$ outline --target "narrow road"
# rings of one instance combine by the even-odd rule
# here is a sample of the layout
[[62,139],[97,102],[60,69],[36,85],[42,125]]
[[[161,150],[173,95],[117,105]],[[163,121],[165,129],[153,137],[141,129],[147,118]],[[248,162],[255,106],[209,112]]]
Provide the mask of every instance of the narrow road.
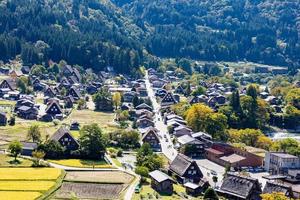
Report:
[[160,114],[160,106],[156,99],[154,92],[154,91],[149,80],[148,70],[147,72],[146,70],[145,81],[145,82],[149,98],[151,99],[153,106],[153,112],[155,113],[154,118],[155,127],[159,130],[160,141],[162,149],[162,153],[171,161],[176,157],[177,153],[177,152],[174,148],[171,138],[168,132],[167,125],[165,125],[162,118]]

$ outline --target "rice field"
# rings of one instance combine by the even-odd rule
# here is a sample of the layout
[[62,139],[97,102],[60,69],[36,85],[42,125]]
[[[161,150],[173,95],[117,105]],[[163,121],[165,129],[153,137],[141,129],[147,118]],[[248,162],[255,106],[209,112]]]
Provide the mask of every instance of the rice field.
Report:
[[42,195],[42,193],[38,192],[23,192],[7,191],[0,191],[0,197],[1,199],[12,200],[32,200],[36,199]]
[[11,191],[46,191],[50,189],[57,183],[54,181],[0,181],[0,191],[6,190]]
[[11,200],[34,200],[42,196],[48,192],[51,191],[61,183],[61,179],[62,175],[64,175],[62,170],[53,168],[0,168],[0,199]]
[[54,168],[0,168],[0,181],[11,180],[24,180],[28,181],[43,180],[48,180],[48,181],[52,180],[56,180],[61,174],[61,170]]
[[93,160],[75,159],[61,159],[59,160],[47,160],[50,162],[60,165],[72,167],[85,168],[113,168],[113,166],[109,164],[104,160],[95,161]]

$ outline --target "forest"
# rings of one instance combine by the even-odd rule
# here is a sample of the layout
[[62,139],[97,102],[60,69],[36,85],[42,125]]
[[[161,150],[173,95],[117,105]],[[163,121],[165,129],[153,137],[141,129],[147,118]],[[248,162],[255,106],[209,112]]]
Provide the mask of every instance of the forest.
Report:
[[300,13],[300,2],[289,0],[285,1],[263,0],[158,0],[109,0],[105,1],[91,0],[0,0],[0,59],[5,61],[13,58],[17,55],[21,55],[23,62],[28,65],[37,64],[47,64],[48,60],[58,61],[63,59],[72,64],[77,64],[86,68],[91,68],[97,71],[102,70],[107,66],[113,66],[119,73],[126,73],[134,71],[140,65],[155,64],[159,57],[183,58],[214,61],[239,61],[244,60],[267,64],[298,67],[300,59],[300,43],[299,39]]

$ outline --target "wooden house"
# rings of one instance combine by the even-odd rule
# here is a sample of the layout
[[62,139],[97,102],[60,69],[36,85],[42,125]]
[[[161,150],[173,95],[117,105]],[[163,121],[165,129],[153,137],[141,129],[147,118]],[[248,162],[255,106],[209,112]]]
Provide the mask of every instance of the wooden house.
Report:
[[73,151],[78,150],[80,145],[79,144],[76,139],[72,136],[70,132],[66,127],[62,126],[54,133],[50,139],[58,142],[68,151]]
[[54,101],[51,101],[48,105],[46,109],[46,113],[53,116],[60,115],[64,114],[63,113],[62,109],[59,104],[58,101],[52,100]]
[[0,126],[6,126],[7,122],[7,117],[5,112],[0,112]]
[[177,155],[170,165],[169,170],[169,174],[171,175],[175,175],[176,178],[178,182],[183,184],[189,182],[195,183],[199,183],[203,175],[200,169],[195,160],[192,159],[180,153],[177,154]]
[[143,134],[142,138],[142,142],[144,143],[148,143],[151,147],[152,149],[156,151],[160,151],[161,149],[161,147],[159,137],[156,131],[157,130],[153,128],[149,128],[146,133]]
[[177,103],[178,103],[172,94],[173,93],[168,93],[162,98],[161,102],[160,102],[162,107],[168,107]]
[[154,127],[154,122],[152,120],[145,118],[141,118],[143,119],[138,119],[136,123],[138,128],[143,128],[152,127],[150,126]]
[[0,89],[10,89],[8,90],[13,91],[17,89],[16,81],[12,79],[5,79],[1,82],[0,87]]
[[202,142],[194,138],[189,135],[184,135],[180,137],[179,136],[177,140],[179,145],[181,146],[179,148],[181,153],[182,151],[186,156],[194,158],[203,157],[204,157],[205,153],[205,144]]
[[193,183],[189,182],[185,183],[184,186],[186,190],[186,192],[188,195],[195,196],[200,196],[198,195],[203,194],[210,185],[208,181],[206,179],[202,178],[198,184]]
[[25,119],[32,120],[33,120],[37,119],[38,113],[38,109],[35,107],[29,107],[24,105],[19,107],[18,107],[16,112],[18,117]]
[[144,109],[152,112],[153,108],[152,110],[152,107],[145,103],[143,103],[139,105],[136,107],[136,110],[140,110]]
[[260,195],[262,192],[260,184],[257,179],[252,178],[248,176],[245,176],[230,172],[227,172],[227,173],[224,179],[220,188],[216,190],[220,195],[225,197],[226,199],[239,200],[257,200],[261,199]]
[[173,179],[166,174],[158,170],[157,170],[150,172],[149,175],[151,179],[151,187],[156,191],[161,194],[171,195],[173,192]]
[[74,87],[71,87],[69,90],[67,95],[70,96],[72,96],[75,100],[79,100],[81,97],[81,95],[78,89]]
[[56,93],[52,87],[49,87],[45,90],[44,95],[45,96],[52,98],[56,97]]
[[263,190],[263,193],[267,193],[270,194],[275,192],[277,193],[281,193],[285,195],[285,196],[289,198],[293,198],[293,194],[292,187],[288,185],[282,184],[278,182],[275,182],[267,181]]
[[22,142],[22,148],[21,155],[26,156],[32,156],[32,153],[37,149],[38,145],[37,143],[33,142]]

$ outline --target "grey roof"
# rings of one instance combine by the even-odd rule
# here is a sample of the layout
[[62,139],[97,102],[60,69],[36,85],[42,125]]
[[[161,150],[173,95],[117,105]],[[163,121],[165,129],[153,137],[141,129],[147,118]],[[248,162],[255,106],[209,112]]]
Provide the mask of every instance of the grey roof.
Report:
[[159,137],[157,133],[157,129],[153,128],[155,127],[151,127],[148,129],[147,130],[143,135],[142,138],[142,142],[144,140],[146,136],[150,133],[153,133],[154,135],[157,139],[159,142]]
[[188,182],[184,184],[185,187],[193,189],[196,189],[200,187],[201,186],[194,183],[190,182]]
[[170,170],[181,176],[183,176],[188,168],[189,168],[192,163],[195,162],[195,161],[188,157],[180,153],[179,153],[172,162],[170,166]]
[[196,137],[194,138],[203,136],[205,137],[213,139],[212,138],[212,136],[206,133],[202,132],[196,132],[198,133],[194,133],[193,132],[192,137]]
[[178,137],[178,142],[183,145],[190,143],[196,140],[196,139],[192,137],[189,135],[184,135],[180,137]]
[[291,194],[292,192],[291,186],[286,185],[274,182],[267,181],[265,186],[263,190],[263,193],[270,193],[277,192],[282,193],[286,195],[287,194]]
[[158,170],[156,170],[149,173],[150,178],[151,177],[155,180],[160,183],[164,181],[169,180],[173,181],[173,179],[164,173]]
[[36,149],[38,145],[36,144],[38,143],[32,142],[22,142],[23,147],[21,148],[25,149],[32,150]]
[[233,196],[238,197],[242,199],[247,199],[248,196],[252,193],[254,188],[260,190],[256,192],[261,192],[261,190],[258,180],[250,177],[239,175],[234,173],[228,172],[226,176],[223,180],[222,184],[219,190],[218,191],[222,193],[228,194]]
[[283,158],[297,158],[299,157],[290,154],[278,152],[274,152],[270,153],[278,157]]

